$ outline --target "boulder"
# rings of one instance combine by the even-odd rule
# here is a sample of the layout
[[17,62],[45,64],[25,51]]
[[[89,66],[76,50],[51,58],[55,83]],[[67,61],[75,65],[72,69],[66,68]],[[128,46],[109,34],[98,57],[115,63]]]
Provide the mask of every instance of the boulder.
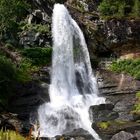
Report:
[[10,130],[14,130],[18,132],[22,132],[22,128],[23,128],[21,121],[18,119],[17,114],[7,113],[3,114],[1,114],[0,117],[0,129],[8,130],[6,129]]
[[81,128],[77,129],[75,129],[72,131],[63,135],[62,134],[62,138],[64,138],[64,140],[94,140],[93,136],[87,131]]
[[110,140],[112,137],[113,136],[121,131],[123,131],[128,132],[133,134],[136,132],[134,131],[139,131],[140,129],[140,123],[135,122],[123,121],[109,121],[107,122],[102,122],[94,123],[92,124],[92,128],[96,131],[103,140]]
[[134,136],[138,139],[136,140],[140,140],[140,131],[135,131],[135,132]]
[[112,140],[137,140],[137,139],[133,134],[123,131],[120,132],[114,135],[111,139]]
[[99,105],[91,106],[89,110],[90,118],[92,121],[93,122],[95,122],[108,121],[117,119],[119,116],[117,112],[113,111],[114,105],[112,104],[101,104]]

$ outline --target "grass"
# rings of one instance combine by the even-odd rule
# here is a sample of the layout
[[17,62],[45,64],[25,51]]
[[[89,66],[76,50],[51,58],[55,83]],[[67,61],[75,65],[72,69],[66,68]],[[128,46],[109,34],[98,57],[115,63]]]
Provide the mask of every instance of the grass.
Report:
[[140,115],[140,91],[136,93],[136,101],[133,108],[133,112],[132,110],[131,113],[134,114]]
[[135,79],[140,80],[140,59],[126,59],[128,60],[123,60],[115,61],[110,65],[109,69],[112,71],[119,73],[123,73],[128,74],[134,77]]
[[22,136],[14,131],[8,130],[6,131],[0,130],[0,140],[28,140]]

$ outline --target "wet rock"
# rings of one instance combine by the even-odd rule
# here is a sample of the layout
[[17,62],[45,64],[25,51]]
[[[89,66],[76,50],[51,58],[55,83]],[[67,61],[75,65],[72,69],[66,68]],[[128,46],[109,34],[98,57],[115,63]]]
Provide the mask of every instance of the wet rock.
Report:
[[[49,100],[48,89],[48,85],[43,83],[41,83],[37,81],[33,81],[23,84],[17,84],[16,86],[16,90],[17,88],[15,96],[12,97],[9,102],[9,111],[12,112],[16,113],[21,112],[29,113],[28,112],[27,110],[30,110],[31,107],[33,111],[34,110],[33,108],[38,106],[39,104],[43,104],[44,102],[48,102]],[[26,111],[24,110],[27,109]]]
[[135,131],[135,132],[134,136],[138,139],[136,140],[140,140],[140,131]]
[[49,16],[44,12],[40,11],[42,10],[36,9],[38,10],[34,10],[28,17],[28,24],[37,23],[35,24],[46,23],[50,22]]
[[95,122],[108,121],[117,119],[119,117],[117,112],[113,111],[114,105],[112,104],[101,104],[99,105],[91,106],[89,110],[90,118],[92,121],[93,122]]
[[111,139],[112,140],[137,140],[137,138],[135,136],[130,133],[123,131],[120,132],[114,135]]
[[123,74],[119,74],[112,72],[108,70],[106,70],[100,69],[97,73],[97,78],[101,79],[99,81],[99,89],[101,94],[105,96],[115,95],[128,94],[135,93],[140,90],[140,81],[136,80],[130,76]]
[[51,40],[49,35],[46,34],[48,33],[44,34],[39,32],[34,30],[35,29],[30,30],[32,29],[28,30],[30,29],[23,31],[22,31],[19,36],[20,38],[20,42],[19,40],[20,46],[21,44],[24,48],[35,47],[35,46],[42,47],[46,47],[50,45],[50,40]]
[[103,96],[105,96],[107,104],[108,103],[110,103],[114,105],[114,109],[113,109],[116,113],[117,111],[119,115],[118,119],[121,120],[129,121],[136,120],[136,118],[138,119],[138,115],[135,119],[133,118],[133,114],[131,112],[133,108],[134,104],[136,101],[135,94],[140,88],[140,81],[136,80],[133,78],[127,75],[114,73],[110,71],[101,69],[97,72],[98,82],[100,93]]
[[0,112],[2,112],[6,110],[4,106],[2,106],[4,105],[0,103]]
[[64,139],[65,140],[72,140],[70,139],[77,140],[94,140],[93,136],[90,134],[89,133],[89,132],[81,128],[80,129],[76,129],[71,132],[67,133],[62,136]]
[[14,96],[10,99],[8,107],[8,111],[13,113],[17,114],[17,117],[21,124],[20,126],[22,130],[21,130],[23,134],[29,135],[28,134],[30,130],[31,126],[32,125],[36,122],[37,118],[37,110],[39,106],[45,102],[48,102],[49,100],[48,89],[48,85],[43,83],[42,84],[38,82],[34,81],[31,82],[22,84],[17,84],[16,92],[15,96]]
[[140,130],[140,123],[135,122],[121,121],[110,121],[106,122],[103,122],[93,123],[92,126],[94,130],[98,133],[103,140],[110,140],[112,137],[114,135],[120,132],[120,131],[124,131],[134,134],[136,130],[137,131]]
[[21,121],[17,118],[17,114],[8,113],[6,114],[1,114],[0,117],[0,129],[8,130],[6,129],[11,130],[15,130],[19,132],[22,132],[22,125]]

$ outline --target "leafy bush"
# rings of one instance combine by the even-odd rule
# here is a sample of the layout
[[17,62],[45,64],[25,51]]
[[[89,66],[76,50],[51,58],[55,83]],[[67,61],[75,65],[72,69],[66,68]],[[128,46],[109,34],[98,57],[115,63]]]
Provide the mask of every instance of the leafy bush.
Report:
[[38,32],[42,34],[44,34],[51,35],[50,26],[48,24],[44,25],[40,24],[29,24],[22,22],[21,21],[20,26],[21,30],[27,31],[31,31],[32,30],[36,32]]
[[132,14],[131,15],[135,17],[140,17],[140,1],[138,0],[134,0],[134,5],[132,10]]
[[6,57],[2,56],[0,56],[0,99],[2,100],[0,100],[3,105],[5,105],[9,96],[11,96],[14,83],[15,83],[17,76],[17,71],[15,66],[13,65],[12,64],[10,60],[6,59]]
[[140,115],[140,91],[136,93],[136,101],[134,105],[133,110],[132,109],[131,113],[134,114]]
[[102,17],[107,18],[109,17],[110,18],[114,17],[119,18],[126,16],[130,16],[129,15],[136,17],[139,17],[140,15],[140,1],[138,0],[131,1],[125,0],[103,0],[98,7],[98,9]]
[[22,18],[25,15],[26,11],[25,9],[29,7],[29,5],[23,0],[0,0],[0,36],[1,38],[6,35],[6,36],[11,37],[13,37],[15,35],[18,28],[18,23]]
[[51,60],[52,50],[52,48],[41,48],[35,47],[37,48],[28,48],[23,50],[22,54],[26,57],[30,59],[33,65],[41,66],[42,65],[50,64]]
[[130,75],[139,80],[140,80],[140,59],[134,59],[136,60],[130,59],[129,60],[125,60],[115,61],[111,64],[109,68],[113,71],[121,73],[122,72]]

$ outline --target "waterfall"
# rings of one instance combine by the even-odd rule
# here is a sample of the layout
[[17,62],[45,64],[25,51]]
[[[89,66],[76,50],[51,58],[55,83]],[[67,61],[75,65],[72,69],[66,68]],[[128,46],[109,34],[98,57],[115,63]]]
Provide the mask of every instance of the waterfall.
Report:
[[77,23],[73,20],[65,6],[61,4],[55,4],[53,11],[52,26],[53,46],[52,67],[51,82],[49,91],[50,97],[50,102],[44,104],[40,106],[38,110],[40,129],[40,136],[43,137],[55,137],[53,136],[64,134],[71,131],[75,129],[82,128],[86,130],[93,135],[96,140],[100,139],[96,133],[91,127],[91,123],[89,119],[89,115],[88,110],[91,105],[96,105],[104,102],[104,98],[98,97],[98,91],[96,79],[92,71],[89,54],[85,40],[82,32]]

